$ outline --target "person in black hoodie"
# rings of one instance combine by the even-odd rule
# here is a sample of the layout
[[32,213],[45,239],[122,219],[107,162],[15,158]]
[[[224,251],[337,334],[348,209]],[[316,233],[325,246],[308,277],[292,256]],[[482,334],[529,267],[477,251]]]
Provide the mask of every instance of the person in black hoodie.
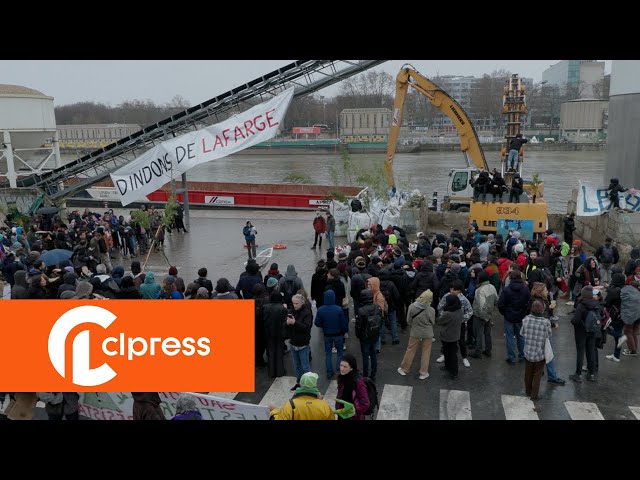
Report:
[[267,286],[267,282],[269,278],[273,277],[277,280],[279,281],[283,276],[279,271],[279,267],[277,263],[272,263],[268,272],[265,276],[263,282],[265,286]]
[[585,321],[588,311],[597,309],[600,316],[601,308],[600,303],[594,298],[592,286],[587,286],[582,288],[580,298],[573,317],[571,321],[574,326],[574,331],[576,347],[576,371],[569,378],[578,383],[582,382],[581,374],[584,358],[586,353],[588,371],[587,380],[592,381],[596,381],[596,376],[598,367],[596,340],[596,334],[587,332],[585,328]]
[[28,294],[29,286],[26,279],[27,272],[24,270],[19,270],[15,273],[14,278],[15,282],[11,289],[11,299],[28,299]]
[[[409,288],[415,292],[414,297],[412,301],[419,297],[424,291],[429,290],[433,292],[438,292],[439,284],[437,277],[434,272],[432,262],[427,260],[420,265],[420,270],[415,276]],[[437,305],[438,296],[434,295],[432,306]]]
[[575,224],[575,218],[574,220],[575,214],[571,212],[564,220],[564,236],[563,241],[572,246],[573,238],[573,233],[576,229]]
[[[282,302],[282,297],[279,291],[272,292],[268,303],[264,304],[263,309],[263,318],[267,343],[268,359],[268,373],[271,378],[283,376],[287,373],[284,366],[284,354],[285,346],[284,342],[285,336],[285,325],[288,313]],[[263,285],[260,281],[258,284]]]
[[319,260],[314,274],[312,275],[311,284],[311,289],[310,293],[312,299],[316,301],[316,307],[318,308],[322,306],[323,302],[324,292],[327,281],[326,279],[327,275],[327,271],[326,264],[324,260]]
[[520,195],[522,195],[524,189],[524,185],[523,180],[517,172],[513,178],[510,191],[509,202],[512,203],[519,203]]

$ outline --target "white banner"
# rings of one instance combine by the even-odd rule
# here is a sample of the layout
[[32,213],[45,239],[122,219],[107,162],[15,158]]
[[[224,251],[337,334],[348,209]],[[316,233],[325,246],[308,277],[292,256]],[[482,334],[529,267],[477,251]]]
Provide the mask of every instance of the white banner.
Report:
[[[594,187],[587,183],[579,182],[579,187],[578,192],[576,209],[577,216],[595,216],[607,212],[612,208],[612,204],[609,198],[609,191],[606,186],[602,186]],[[619,194],[619,204],[620,208],[640,212],[640,191],[635,189],[630,189]]]
[[111,174],[111,178],[120,195],[123,206],[140,199],[197,165],[224,157],[270,139],[276,135],[293,96],[294,89],[290,88],[267,102],[255,106],[220,123],[163,142]]
[[[269,420],[269,410],[267,406],[260,406],[214,396],[190,392],[196,399],[196,405],[204,420]],[[133,404],[133,399],[130,392],[100,392],[96,393],[82,392],[80,396],[80,414],[94,420],[132,420]],[[175,414],[175,404],[181,392],[158,392],[162,401],[160,405],[164,413],[166,419],[171,419]]]

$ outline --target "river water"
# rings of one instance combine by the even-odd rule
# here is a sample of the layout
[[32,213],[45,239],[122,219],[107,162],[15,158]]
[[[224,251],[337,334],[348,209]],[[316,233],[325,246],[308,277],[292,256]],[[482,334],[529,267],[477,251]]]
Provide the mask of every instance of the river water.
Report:
[[[332,185],[332,169],[343,172],[342,166],[343,162],[339,154],[323,154],[286,154],[280,155],[236,154],[203,164],[189,171],[187,175],[189,180],[200,181],[248,183],[285,183],[288,175],[293,174],[309,178],[313,184]],[[544,193],[550,213],[565,213],[572,189],[578,187],[578,181],[582,180],[596,184],[604,184],[603,175],[607,151],[541,151],[529,152],[525,154],[523,173],[525,180],[531,180],[534,173],[538,173],[544,184]],[[430,198],[435,190],[440,200],[446,193],[450,169],[467,167],[461,152],[422,152],[415,154],[398,153],[394,159],[394,172],[397,186],[402,191],[419,190]],[[382,173],[385,153],[351,154],[352,172],[369,172],[373,174]],[[489,168],[499,168],[500,162],[498,151],[485,152]],[[358,185],[355,174],[351,183],[345,175],[340,178],[339,185]],[[63,161],[75,160],[75,156],[63,155]]]
[[[342,160],[338,154],[286,155],[247,155],[237,154],[198,166],[187,173],[188,179],[202,181],[262,183],[285,183],[285,178],[292,173],[309,177],[314,184],[332,184],[332,166],[341,171]],[[607,151],[562,152],[541,151],[526,153],[523,174],[525,180],[530,180],[535,172],[544,182],[545,198],[549,206],[549,213],[564,213],[571,194],[571,188],[578,188],[578,179],[598,184],[603,184],[604,163],[607,157]],[[446,192],[450,168],[464,168],[466,164],[460,152],[424,152],[417,154],[397,154],[394,163],[394,172],[398,188],[403,191],[417,189],[430,198],[433,192],[437,191],[440,199]],[[354,170],[377,172],[382,172],[385,153],[355,154],[350,157]],[[487,152],[489,166],[499,168],[499,152]],[[344,176],[340,181],[340,185],[351,185]]]

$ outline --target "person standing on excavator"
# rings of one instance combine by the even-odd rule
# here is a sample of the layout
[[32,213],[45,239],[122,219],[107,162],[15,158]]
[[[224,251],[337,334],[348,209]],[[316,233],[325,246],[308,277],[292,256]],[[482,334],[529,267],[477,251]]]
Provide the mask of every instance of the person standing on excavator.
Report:
[[509,150],[507,160],[507,164],[509,169],[514,171],[518,171],[519,161],[519,152],[522,145],[528,142],[528,139],[522,137],[522,133],[518,133],[515,138],[512,139],[509,145]]

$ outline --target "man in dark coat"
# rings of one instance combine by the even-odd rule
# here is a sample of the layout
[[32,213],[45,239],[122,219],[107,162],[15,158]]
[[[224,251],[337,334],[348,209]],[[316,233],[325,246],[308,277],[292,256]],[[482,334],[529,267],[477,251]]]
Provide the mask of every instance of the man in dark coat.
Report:
[[500,312],[504,317],[504,328],[507,350],[507,363],[515,365],[515,352],[514,337],[517,337],[517,343],[520,361],[524,361],[524,339],[520,333],[522,325],[522,320],[528,313],[528,306],[530,298],[530,292],[528,287],[524,282],[520,273],[514,270],[510,274],[510,284],[501,291],[498,303],[498,308]]
[[597,310],[600,316],[601,306],[598,300],[594,298],[592,286],[584,286],[581,291],[581,295],[571,322],[574,326],[575,331],[576,355],[576,372],[568,377],[575,382],[581,383],[583,361],[586,353],[588,371],[587,380],[591,381],[595,381],[598,368],[597,350],[596,343],[596,334],[587,332],[585,328],[585,320],[590,310]]
[[575,224],[575,213],[570,213],[564,220],[564,240],[567,244],[572,245],[573,239],[573,233],[576,229]]

